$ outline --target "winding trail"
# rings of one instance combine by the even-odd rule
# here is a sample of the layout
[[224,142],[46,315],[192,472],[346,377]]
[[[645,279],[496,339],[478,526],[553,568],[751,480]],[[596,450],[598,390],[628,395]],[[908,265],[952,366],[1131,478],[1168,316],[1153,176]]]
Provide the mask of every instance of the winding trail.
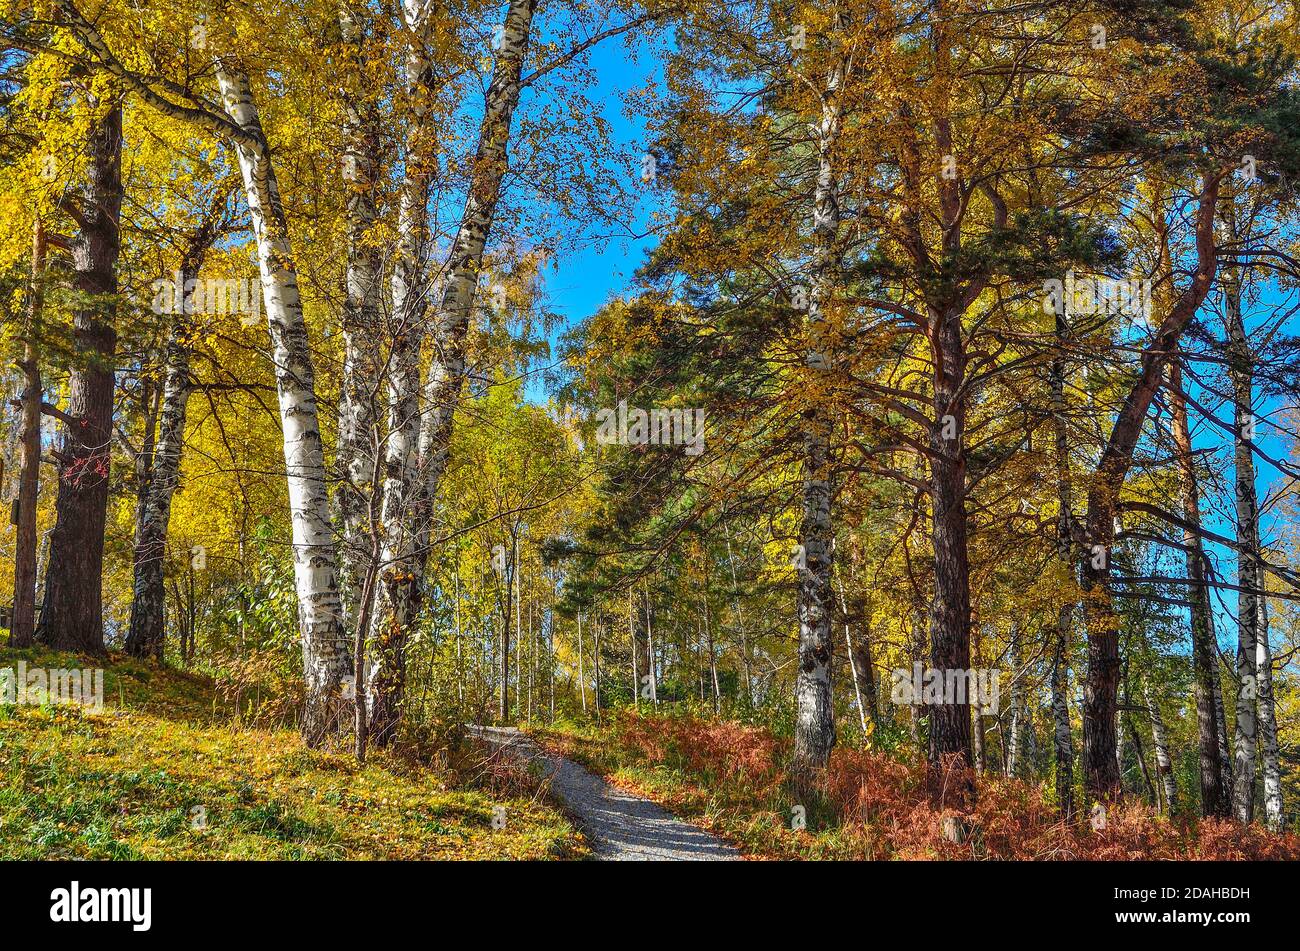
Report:
[[576,819],[591,842],[596,859],[610,861],[660,860],[683,861],[737,860],[742,856],[737,849],[703,829],[677,818],[653,801],[613,786],[570,760],[544,751],[531,739],[513,727],[492,727],[471,725],[467,731],[502,752],[540,764],[550,783],[550,789]]

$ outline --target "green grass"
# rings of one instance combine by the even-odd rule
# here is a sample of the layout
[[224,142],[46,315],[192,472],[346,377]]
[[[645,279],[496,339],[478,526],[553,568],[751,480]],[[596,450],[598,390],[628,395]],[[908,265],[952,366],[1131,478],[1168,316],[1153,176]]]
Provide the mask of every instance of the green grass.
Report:
[[[0,760],[6,768],[0,784],[0,859],[539,859],[583,857],[588,847],[563,814],[517,782],[508,793],[468,787],[451,773],[409,764],[381,751],[360,771],[346,753],[307,751],[295,731],[245,728],[227,718],[205,678],[115,659],[107,669],[103,712],[68,706],[0,706]],[[45,651],[0,649],[0,667],[15,667],[19,660],[46,668],[92,666],[94,662]],[[505,828],[491,828],[496,806],[505,807]]]

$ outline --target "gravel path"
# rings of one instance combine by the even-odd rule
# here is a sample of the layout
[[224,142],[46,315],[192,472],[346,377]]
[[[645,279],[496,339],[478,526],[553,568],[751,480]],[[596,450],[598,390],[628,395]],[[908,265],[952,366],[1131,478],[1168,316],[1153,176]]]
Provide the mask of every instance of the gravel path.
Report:
[[598,860],[665,860],[686,861],[737,860],[742,857],[737,849],[696,826],[678,819],[651,800],[614,787],[570,760],[545,752],[532,740],[514,728],[471,726],[469,732],[496,748],[540,764],[550,781],[550,789],[577,819],[592,845]]

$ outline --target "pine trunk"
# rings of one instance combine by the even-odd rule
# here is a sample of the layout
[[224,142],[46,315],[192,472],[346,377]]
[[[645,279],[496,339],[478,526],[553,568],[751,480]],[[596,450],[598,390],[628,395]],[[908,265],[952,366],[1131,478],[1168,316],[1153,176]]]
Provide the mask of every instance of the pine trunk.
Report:
[[105,653],[102,607],[103,556],[109,485],[115,381],[117,265],[120,249],[119,219],[124,190],[121,177],[122,111],[116,104],[92,127],[81,216],[84,221],[72,246],[74,288],[81,297],[72,321],[78,358],[69,377],[67,413],[76,426],[65,425],[60,445],[56,521],[51,536],[43,605],[37,639],[53,649],[100,655]]
[[[971,621],[966,509],[966,463],[964,442],[965,408],[962,392],[965,374],[965,356],[960,313],[938,312],[933,314],[935,346],[934,419],[930,437],[932,524],[935,582],[930,614],[931,669],[946,678],[949,672],[970,670],[970,627]],[[971,713],[968,698],[953,697],[928,709],[930,725],[929,761],[934,787],[952,793],[957,808],[965,808],[975,791],[968,784],[951,782],[949,772],[973,768]]]

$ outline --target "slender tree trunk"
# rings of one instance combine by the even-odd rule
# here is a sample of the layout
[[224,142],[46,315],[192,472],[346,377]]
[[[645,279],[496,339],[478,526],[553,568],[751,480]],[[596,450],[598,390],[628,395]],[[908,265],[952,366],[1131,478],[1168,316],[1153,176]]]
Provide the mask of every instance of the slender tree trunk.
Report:
[[102,608],[103,551],[108,498],[115,384],[117,265],[120,249],[122,111],[115,103],[91,130],[81,215],[84,221],[72,246],[75,290],[82,296],[72,320],[78,359],[69,377],[67,415],[76,425],[64,425],[59,456],[59,482],[41,619],[36,638],[53,649],[100,655],[105,653]]
[[733,606],[737,616],[741,654],[743,676],[745,680],[745,698],[748,709],[752,709],[754,702],[752,668],[746,626],[739,596],[737,576],[732,546],[730,531],[726,534],[728,557],[728,563],[732,579],[733,599]]
[[1058,614],[1052,665],[1051,682],[1055,754],[1055,775],[1056,795],[1060,816],[1067,822],[1072,821],[1074,814],[1073,781],[1073,750],[1068,698],[1068,642],[1073,608],[1069,604],[1062,606]]
[[375,686],[375,712],[388,722],[397,720],[404,688],[403,663],[408,627],[397,618],[413,618],[431,542],[434,506],[448,457],[454,416],[461,395],[466,369],[466,346],[482,259],[507,167],[507,152],[513,116],[518,102],[523,61],[528,48],[533,16],[538,0],[511,0],[486,102],[461,223],[449,255],[446,285],[434,325],[435,354],[424,389],[424,405],[419,435],[419,464],[406,506],[412,533],[412,551],[400,586],[392,585],[379,623],[385,632]]
[[[932,535],[935,571],[935,587],[930,616],[931,668],[940,673],[970,670],[971,621],[966,510],[966,463],[964,442],[965,402],[962,392],[965,374],[965,355],[960,314],[940,311],[933,314],[935,344],[934,413],[930,444],[931,454]],[[950,790],[962,804],[974,795],[972,787],[946,781],[948,770],[972,768],[971,710],[966,698],[953,698],[953,702],[940,703],[929,710],[930,732],[929,761],[936,785]]]
[[[522,621],[522,597],[523,567],[519,559],[519,543],[518,526],[513,533],[513,556],[515,565],[514,580],[514,632],[516,644],[516,717],[521,714],[521,697],[524,673],[528,662],[522,653],[527,642],[524,636]],[[531,645],[527,646],[531,655]]]
[[345,711],[341,701],[341,680],[348,670],[349,647],[344,629],[337,574],[337,559],[331,522],[327,479],[316,397],[314,368],[297,284],[293,251],[270,152],[246,75],[218,64],[216,75],[226,113],[242,129],[260,143],[260,148],[235,145],[255,236],[277,384],[293,532],[294,563],[306,687],[306,707],[302,727],[307,745],[318,746],[328,732],[337,730]]
[[[802,515],[799,532],[800,560],[798,587],[799,648],[795,687],[796,713],[793,769],[802,780],[825,768],[836,739],[832,685],[833,649],[833,539],[832,502],[834,497],[832,439],[834,425],[830,395],[833,354],[831,341],[840,218],[836,164],[842,114],[841,96],[845,65],[841,60],[833,67],[822,94],[820,124],[817,131],[817,177],[813,201],[814,243],[806,323],[807,345],[805,364],[811,397],[804,409]],[[836,22],[843,26],[843,15],[837,15]]]
[[1283,798],[1280,753],[1274,702],[1271,649],[1268,640],[1269,627],[1266,596],[1260,595],[1257,604],[1260,615],[1257,628],[1259,635],[1257,658],[1257,669],[1260,683],[1259,696],[1259,723],[1260,753],[1263,775],[1265,819],[1268,828],[1275,832],[1281,831],[1283,822]]
[[704,621],[714,702],[715,715],[720,715],[720,690],[717,666],[716,651],[706,588],[704,603]]
[[[358,765],[365,765],[369,730],[366,676],[366,644],[375,587],[378,579],[379,567],[378,563],[380,536],[378,529],[380,498],[373,483],[374,474],[372,470],[370,484],[362,485],[366,500],[366,517],[364,528],[371,547],[364,562],[365,567],[358,604],[359,610],[354,630],[353,659],[354,694],[353,701],[354,725],[354,754]],[[379,438],[372,419],[368,450],[378,452]]]
[[646,667],[649,677],[650,699],[653,706],[658,707],[657,689],[658,685],[658,669],[653,634],[653,605],[649,595],[648,583],[643,587],[645,616],[646,652]]
[[1007,755],[1006,776],[1011,777],[1019,775],[1022,765],[1021,760],[1024,744],[1025,721],[1027,716],[1024,663],[1022,634],[1019,623],[1013,620],[1010,633],[1013,676],[1011,703],[1011,717]]
[[500,686],[498,715],[501,725],[508,725],[510,718],[509,691],[511,634],[510,619],[518,569],[517,558],[517,541],[512,541],[512,556],[507,577],[507,588],[502,620],[502,645],[500,661]]
[[1222,688],[1222,683],[1225,676],[1232,679],[1236,673],[1224,663],[1216,643],[1214,652],[1216,661],[1213,693],[1214,697],[1215,726],[1219,752],[1219,770],[1222,781],[1220,799],[1224,815],[1230,814],[1233,787],[1234,785],[1232,749],[1227,729],[1225,712],[1226,708]]
[[599,618],[593,626],[593,674],[594,682],[593,701],[597,717],[598,725],[602,722],[601,681],[600,670],[600,660],[601,656],[600,649],[602,625]]
[[854,690],[855,698],[859,714],[860,727],[865,738],[868,732],[861,680],[859,676],[857,660],[851,634],[850,616],[844,590],[842,577],[837,577],[836,581],[838,590],[846,648]]
[[462,645],[461,605],[458,565],[453,569],[454,589],[454,618],[457,660],[457,668],[456,672],[458,701],[463,703],[464,697],[464,685],[465,675]]
[[854,668],[861,683],[867,714],[875,731],[880,730],[880,717],[878,687],[872,648],[871,606],[868,598],[861,594],[855,602],[855,617],[859,618],[860,634],[855,643]]
[[[983,775],[987,768],[985,744],[985,734],[984,719],[980,706],[969,703],[972,724],[971,731],[971,760],[974,773],[978,776]],[[972,625],[972,664],[980,664],[981,629],[978,623]],[[997,718],[996,723],[1005,758],[1005,751],[1008,744],[1002,729],[1001,719]],[[1003,767],[1005,771],[1005,761]]]
[[1233,796],[1233,815],[1243,823],[1253,819],[1256,745],[1264,758],[1266,821],[1271,828],[1281,828],[1281,793],[1277,733],[1272,686],[1272,665],[1265,596],[1266,576],[1262,566],[1253,446],[1257,422],[1253,408],[1253,357],[1245,331],[1242,310],[1241,272],[1234,268],[1226,270],[1223,279],[1228,347],[1228,370],[1233,392],[1234,426],[1234,496],[1238,543],[1238,623],[1236,733]]
[[165,375],[158,417],[158,437],[147,463],[149,467],[141,501],[134,556],[133,600],[126,649],[131,656],[162,659],[165,640],[164,610],[165,604],[164,568],[172,498],[179,482],[188,398],[191,392],[190,357],[193,303],[192,292],[211,233],[203,228],[189,248],[180,268],[183,291],[169,334],[164,356]]
[[367,39],[373,25],[360,5],[351,0],[341,0],[338,18],[346,68],[341,94],[343,110],[342,146],[343,156],[342,178],[347,193],[344,217],[347,245],[345,296],[342,318],[344,353],[336,463],[339,479],[335,500],[342,539],[339,556],[340,592],[348,618],[356,619],[358,590],[366,569],[365,560],[371,547],[365,517],[369,501],[361,488],[374,482],[376,465],[369,439],[377,420],[373,386],[382,369],[379,343],[382,337],[380,309],[382,262],[380,243],[372,232],[377,217],[376,190],[382,164],[382,119],[371,91],[364,87],[362,77],[367,56]]
[[1126,736],[1123,729],[1124,723],[1123,708],[1128,702],[1126,682],[1124,687],[1125,695],[1122,703],[1117,704],[1116,721],[1117,739],[1115,753],[1115,763],[1120,785],[1119,789],[1122,794],[1123,787],[1125,764],[1125,754]]
[[1190,583],[1189,591],[1193,664],[1196,681],[1195,689],[1201,786],[1202,812],[1204,816],[1227,816],[1229,807],[1225,794],[1228,787],[1222,774],[1217,723],[1223,714],[1215,708],[1216,695],[1220,695],[1218,684],[1218,651],[1206,571],[1207,557],[1196,529],[1200,524],[1199,490],[1179,362],[1175,359],[1168,368],[1173,440],[1177,457],[1183,518],[1191,527],[1183,532],[1187,576]]
[[[1073,748],[1069,706],[1069,652],[1073,620],[1076,603],[1073,597],[1065,597],[1058,608],[1052,658],[1051,683],[1055,756],[1055,785],[1059,814],[1064,821],[1071,822],[1074,816],[1073,777]],[[1073,583],[1077,571],[1072,541],[1073,489],[1065,392],[1066,364],[1064,354],[1067,325],[1064,314],[1057,313],[1055,329],[1058,351],[1051,364],[1050,375],[1058,507],[1057,536],[1058,554],[1067,583]]]
[[1176,784],[1165,723],[1149,679],[1144,684],[1144,698],[1149,711],[1157,768],[1160,779],[1164,805],[1167,812],[1172,813],[1176,804]]
[[632,604],[632,595],[629,590],[628,597],[628,614],[629,636],[632,682],[632,695],[635,709],[639,712],[640,706],[640,686],[637,659],[638,643],[634,610]]
[[583,714],[586,716],[588,712],[584,665],[584,649],[582,627],[582,614],[579,610],[577,617],[578,653],[578,676]]
[[[416,0],[404,0],[411,37],[404,65],[405,96],[402,101],[409,113],[404,155],[405,175],[400,188],[397,243],[391,279],[392,308],[388,335],[392,341],[388,372],[388,405],[387,436],[384,446],[381,566],[381,582],[377,589],[373,652],[375,667],[371,683],[370,732],[376,746],[386,745],[394,734],[400,712],[400,699],[404,684],[404,649],[408,630],[416,623],[421,602],[424,556],[419,550],[420,534],[410,519],[411,508],[419,494],[417,456],[420,422],[420,357],[428,299],[425,278],[428,243],[428,196],[431,171],[434,161],[429,115],[433,92],[427,45],[433,26],[432,13]],[[502,636],[509,645],[508,609]],[[501,661],[501,670],[509,672],[508,654]],[[499,712],[504,724],[507,714],[503,706]],[[502,684],[503,698],[508,694],[508,684]]]
[[532,599],[530,597],[530,605],[528,631],[528,683],[527,706],[527,722],[531,725],[533,714],[533,700],[535,680],[537,679],[537,635],[534,629],[534,615]]
[[1149,768],[1147,764],[1142,742],[1133,718],[1131,714],[1127,719],[1130,733],[1138,762],[1152,805],[1158,807],[1159,797],[1157,789]]
[[47,244],[43,223],[38,217],[33,232],[32,257],[32,282],[29,293],[23,357],[20,367],[24,378],[22,397],[22,429],[20,437],[21,467],[17,500],[18,512],[15,554],[13,610],[9,646],[17,648],[29,647],[34,643],[37,570],[38,520],[43,387],[40,366],[40,346]]
[[[1238,821],[1248,824],[1253,818],[1257,734],[1256,711],[1258,695],[1256,627],[1259,615],[1254,592],[1259,586],[1257,563],[1251,555],[1239,558],[1238,578],[1241,589],[1238,593],[1238,638],[1236,673],[1236,695],[1234,779],[1232,803],[1233,814]],[[1253,477],[1238,474],[1236,489],[1239,509],[1254,509]],[[1248,470],[1253,473],[1248,446],[1245,453]],[[1238,473],[1242,470],[1242,460],[1238,458]],[[1244,530],[1239,517],[1239,535]],[[1243,501],[1243,496],[1248,496],[1249,501]]]

